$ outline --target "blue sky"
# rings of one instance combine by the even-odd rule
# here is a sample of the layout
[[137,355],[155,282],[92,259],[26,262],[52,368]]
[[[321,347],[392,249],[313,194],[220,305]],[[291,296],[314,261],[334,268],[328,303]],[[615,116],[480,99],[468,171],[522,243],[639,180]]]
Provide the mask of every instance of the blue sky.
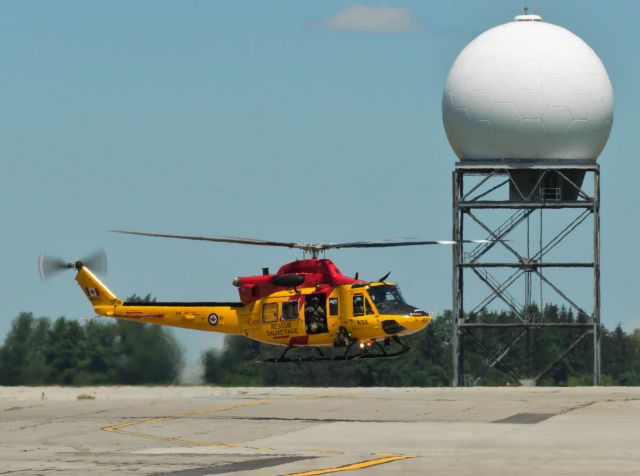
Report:
[[[343,241],[411,236],[429,239],[449,239],[451,223],[450,176],[455,160],[441,125],[441,95],[447,73],[458,52],[481,31],[508,21],[522,10],[523,0],[366,2],[334,1],[99,1],[7,2],[0,3],[0,98],[0,212],[3,219],[0,283],[0,337],[21,310],[52,317],[82,318],[93,314],[70,275],[41,285],[37,275],[37,256],[43,252],[74,259],[102,245],[109,255],[110,272],[105,281],[120,296],[151,293],[160,299],[233,300],[238,296],[230,281],[237,275],[258,274],[264,265],[273,268],[300,256],[294,251],[128,237],[107,233],[112,229],[255,237],[289,241]],[[637,82],[639,45],[634,2],[622,0],[616,2],[529,0],[530,9],[539,9],[545,20],[566,27],[589,43],[605,63],[614,87],[616,104],[613,133],[602,156],[602,259],[603,321],[609,328],[620,322],[627,328],[640,327],[640,311],[637,305],[635,239],[640,233],[635,190],[639,165],[633,154],[640,148],[636,127],[640,108]],[[335,251],[328,256],[346,273],[376,279],[390,270],[409,301],[435,313],[451,306],[451,252],[445,248]],[[203,349],[221,342],[217,335],[182,330],[177,333],[191,360]],[[367,7],[388,8],[392,20],[352,22]],[[577,282],[574,291],[588,297],[591,290]]]

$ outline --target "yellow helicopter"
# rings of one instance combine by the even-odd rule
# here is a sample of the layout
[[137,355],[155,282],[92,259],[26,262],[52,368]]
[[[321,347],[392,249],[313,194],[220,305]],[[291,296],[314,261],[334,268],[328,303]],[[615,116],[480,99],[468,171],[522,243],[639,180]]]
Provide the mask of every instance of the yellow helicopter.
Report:
[[[234,278],[233,283],[239,290],[239,302],[130,302],[119,299],[94,273],[106,272],[106,256],[103,251],[87,259],[72,263],[42,255],[39,262],[40,275],[43,280],[63,269],[76,269],[75,279],[91,303],[96,314],[117,319],[243,336],[262,342],[286,347],[280,357],[263,361],[276,363],[327,360],[352,360],[397,357],[410,349],[399,339],[428,327],[432,319],[431,315],[406,303],[397,285],[386,280],[389,273],[378,280],[371,282],[343,275],[331,260],[318,257],[327,250],[345,248],[374,248],[431,245],[454,245],[454,241],[366,241],[343,243],[297,243],[226,237],[204,237],[123,231],[115,233],[144,236],[252,245],[285,247],[302,250],[306,258],[285,264],[273,275],[264,267],[261,275]],[[287,357],[291,349],[312,348],[311,355]],[[474,243],[488,243],[488,240],[467,240]]]

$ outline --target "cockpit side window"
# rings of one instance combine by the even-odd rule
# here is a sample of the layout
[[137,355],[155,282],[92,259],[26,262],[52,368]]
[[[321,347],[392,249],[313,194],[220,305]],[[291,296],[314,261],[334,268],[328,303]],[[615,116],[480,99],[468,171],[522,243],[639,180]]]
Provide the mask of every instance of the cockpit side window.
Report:
[[380,312],[383,312],[383,309],[399,305],[406,304],[397,286],[384,284],[386,285],[371,286],[368,291],[371,298]]
[[370,303],[368,299],[365,299],[366,314],[369,315],[373,315],[374,313],[374,312]]

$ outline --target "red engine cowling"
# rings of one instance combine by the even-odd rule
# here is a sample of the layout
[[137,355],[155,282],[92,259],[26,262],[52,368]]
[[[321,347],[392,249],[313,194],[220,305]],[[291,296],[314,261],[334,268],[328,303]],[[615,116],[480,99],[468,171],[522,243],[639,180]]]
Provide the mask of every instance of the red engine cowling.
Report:
[[238,288],[241,302],[246,305],[280,290],[301,287],[327,287],[332,288],[339,285],[359,283],[364,282],[343,275],[332,261],[325,259],[317,259],[313,258],[291,262],[282,266],[276,274],[270,274],[236,278],[233,283]]

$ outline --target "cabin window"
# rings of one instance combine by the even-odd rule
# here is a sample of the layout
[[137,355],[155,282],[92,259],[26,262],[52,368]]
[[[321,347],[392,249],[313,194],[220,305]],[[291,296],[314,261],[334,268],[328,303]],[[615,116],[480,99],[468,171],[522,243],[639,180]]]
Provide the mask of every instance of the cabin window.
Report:
[[263,305],[262,318],[264,323],[276,322],[278,319],[278,303],[267,303]]
[[337,316],[339,312],[339,303],[338,298],[330,298],[329,301],[329,315],[332,316]]
[[296,300],[294,301],[282,302],[282,312],[283,320],[297,320],[299,316],[299,312],[298,301]]
[[362,294],[355,294],[353,297],[353,316],[360,316],[364,315],[364,298]]

